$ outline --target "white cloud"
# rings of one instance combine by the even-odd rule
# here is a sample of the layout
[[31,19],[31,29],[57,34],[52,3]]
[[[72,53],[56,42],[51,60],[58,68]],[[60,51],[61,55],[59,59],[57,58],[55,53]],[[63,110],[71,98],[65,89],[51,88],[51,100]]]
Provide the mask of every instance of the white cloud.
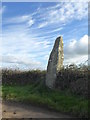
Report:
[[46,26],[55,23],[53,24],[57,23],[55,24],[60,23],[58,24],[69,22],[73,20],[73,19],[80,20],[87,17],[88,15],[88,3],[79,2],[75,3],[77,2],[73,3],[75,2],[67,2],[69,3],[65,2],[67,3],[60,3],[53,7],[50,7],[46,9],[42,9],[42,11],[40,11],[39,16],[41,20],[42,18],[43,23],[40,23],[39,25],[40,27],[44,27]]
[[3,24],[8,24],[9,22],[9,24],[13,23],[14,24],[21,23],[25,23],[29,26],[32,26],[33,25],[35,21],[32,17],[31,15],[21,15],[23,16],[18,16],[10,18],[4,19],[3,20]]
[[29,27],[33,25],[35,21],[32,19],[28,21],[28,23]]
[[81,38],[79,42],[80,42],[81,46],[86,47],[88,46],[88,35],[85,35],[85,36]]
[[[2,45],[3,49],[3,54],[6,54],[7,52],[7,48],[8,50],[8,52],[14,54],[14,52],[17,52],[17,54],[25,54],[25,53],[27,54],[29,52],[35,52],[44,50],[45,47],[48,47],[48,43],[50,43],[48,41],[43,39],[43,42],[39,37],[35,37],[33,34],[33,37],[31,32],[29,35],[24,31],[22,30],[23,31],[19,30],[21,31],[15,31],[17,32],[12,31],[14,32],[12,33],[9,32],[8,34],[3,34],[3,41],[4,41]],[[16,50],[19,49],[19,51]],[[18,37],[17,35],[18,33]]]
[[83,63],[88,60],[88,55],[82,55],[84,56],[78,55],[74,55],[76,56],[71,57],[73,56],[68,56],[68,58],[66,60],[65,58],[64,65],[74,64],[78,65],[82,63]]
[[40,23],[38,27],[38,28],[42,28],[46,26],[48,23],[49,22],[42,22],[44,23]]
[[80,40],[73,40],[64,46],[64,55],[65,53],[64,57],[65,57],[64,63],[66,64],[71,63],[76,63],[74,64],[80,63],[88,59],[88,35],[84,35]]
[[5,24],[10,23],[21,23],[25,22],[28,23],[26,24],[30,26],[36,23],[35,22],[36,21],[38,21],[38,25],[36,22],[37,26],[36,24],[37,28],[42,28],[47,26],[51,24],[54,25],[52,24],[56,24],[56,26],[61,25],[59,24],[63,24],[63,25],[67,23],[68,22],[70,22],[75,19],[76,20],[80,20],[84,18],[87,18],[88,14],[88,3],[84,2],[86,3],[80,2],[67,2],[69,3],[65,2],[66,3],[62,2],[60,3],[59,3],[56,5],[52,7],[42,8],[39,7],[39,9],[37,9],[37,11],[31,14],[21,16],[17,16],[12,18],[8,18],[5,20],[3,20],[4,25]]
[[6,66],[11,63],[11,67],[13,63],[15,67],[16,66],[20,66],[21,63],[23,67],[24,66],[27,66],[25,67],[32,69],[33,67],[33,69],[37,68],[42,69],[44,68],[44,65],[42,61],[41,60],[47,53],[48,55],[48,49],[50,42],[51,41],[49,41],[43,37],[44,38],[40,37],[37,37],[38,33],[37,35],[31,31],[33,30],[31,29],[30,29],[28,34],[28,30],[27,27],[23,25],[24,26],[20,25],[17,25],[17,27],[13,26],[8,28],[3,31],[3,35],[2,39],[4,42],[2,43],[2,47],[3,61],[1,62],[5,63]]
[[51,32],[56,32],[62,30],[63,28],[64,27],[60,27],[56,29]]
[[[31,69],[35,69],[40,68],[41,70],[41,63],[37,61],[35,61],[31,59],[27,56],[25,55],[26,56],[22,55],[20,56],[14,55],[10,55],[12,56],[9,55],[7,56],[2,56],[2,61],[0,61],[1,62],[4,64],[6,63],[6,64],[10,63],[8,64],[14,64],[16,66],[22,65],[22,66],[26,65],[25,66]],[[21,58],[23,59],[20,59]]]
[[4,22],[7,23],[21,23],[27,21],[29,18],[30,17],[26,15],[24,16],[18,16],[11,18],[8,19]]

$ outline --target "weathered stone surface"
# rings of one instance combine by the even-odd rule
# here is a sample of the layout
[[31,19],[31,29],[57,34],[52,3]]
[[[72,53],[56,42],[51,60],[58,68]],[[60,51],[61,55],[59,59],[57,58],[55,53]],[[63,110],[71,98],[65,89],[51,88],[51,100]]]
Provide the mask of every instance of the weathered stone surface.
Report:
[[62,69],[63,65],[64,54],[63,53],[63,39],[61,36],[57,38],[55,42],[54,46],[50,55],[47,68],[46,81],[46,86],[48,86],[50,88],[54,88],[55,86],[55,82],[58,71],[60,71]]

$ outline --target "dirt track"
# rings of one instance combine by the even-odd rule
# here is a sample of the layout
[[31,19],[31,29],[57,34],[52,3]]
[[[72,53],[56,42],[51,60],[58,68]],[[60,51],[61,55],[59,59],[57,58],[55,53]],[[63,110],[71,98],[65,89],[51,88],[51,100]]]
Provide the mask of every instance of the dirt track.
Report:
[[2,117],[5,118],[71,118],[69,116],[55,112],[53,112],[49,110],[43,108],[37,107],[30,105],[28,107],[28,105],[12,102],[6,102],[4,101],[2,105]]

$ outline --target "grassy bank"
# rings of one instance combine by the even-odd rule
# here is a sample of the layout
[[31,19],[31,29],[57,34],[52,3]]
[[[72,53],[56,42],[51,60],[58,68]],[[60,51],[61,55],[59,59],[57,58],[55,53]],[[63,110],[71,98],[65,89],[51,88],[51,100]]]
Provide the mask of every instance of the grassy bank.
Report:
[[13,85],[3,85],[2,89],[3,93],[2,95],[4,100],[10,100],[17,101],[29,104],[31,104],[31,103],[36,105],[43,106],[47,107],[51,109],[65,113],[68,113],[76,116],[83,117],[87,117],[88,111],[88,100],[84,99],[86,98],[79,97],[72,95],[68,94],[67,95],[65,91],[62,92],[62,91],[51,90],[47,88],[46,87],[39,84],[38,85],[36,84],[32,84],[30,85],[23,86],[15,85],[17,86]]
[[[61,91],[62,90],[66,90],[66,89],[72,93],[72,94],[81,96],[86,98],[87,97],[88,97],[88,70],[87,66],[82,68],[83,67],[79,68],[75,66],[74,66],[72,67],[63,68],[57,75],[56,81],[55,84],[55,89],[57,89]],[[29,84],[34,84],[38,83],[37,84],[41,82],[45,83],[46,75],[46,71],[38,70],[21,71],[20,70],[4,69],[2,71],[2,83],[3,85],[7,85],[12,86],[10,85],[21,86],[25,86]]]

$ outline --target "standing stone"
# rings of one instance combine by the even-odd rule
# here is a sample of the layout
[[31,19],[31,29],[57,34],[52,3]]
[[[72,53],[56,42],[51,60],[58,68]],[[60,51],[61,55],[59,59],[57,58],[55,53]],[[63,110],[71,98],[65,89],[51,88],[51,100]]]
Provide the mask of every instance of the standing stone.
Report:
[[64,56],[63,51],[63,39],[61,36],[57,38],[55,42],[54,46],[50,55],[47,68],[46,81],[46,86],[48,86],[50,88],[54,88],[55,86],[55,82],[57,75],[58,72],[62,69],[63,65]]

